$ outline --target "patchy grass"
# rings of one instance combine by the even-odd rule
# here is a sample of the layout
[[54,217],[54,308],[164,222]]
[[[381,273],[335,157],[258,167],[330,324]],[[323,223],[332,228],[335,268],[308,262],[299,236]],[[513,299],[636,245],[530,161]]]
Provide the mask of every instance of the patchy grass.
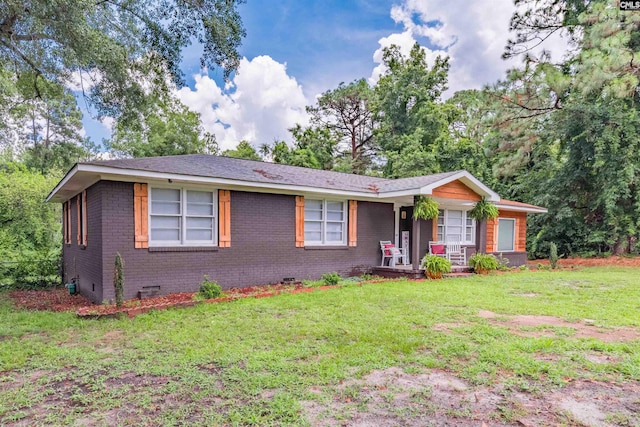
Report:
[[[577,325],[587,323],[603,332],[640,327],[640,287],[636,286],[637,269],[600,267],[580,271],[528,272],[426,282],[392,281],[361,285],[356,283],[331,290],[153,312],[132,319],[80,320],[70,313],[36,312],[13,309],[6,295],[0,295],[0,424],[107,425],[123,424],[278,425],[330,425],[375,420],[377,425],[425,424],[425,419],[464,425],[479,425],[477,420],[510,424],[530,420],[530,425],[597,422],[624,426],[640,408],[640,400],[628,401],[623,396],[636,396],[640,379],[640,342],[636,340],[607,341],[575,335],[569,326],[555,324],[518,327],[532,334],[516,334],[508,322],[515,316],[551,316]],[[573,394],[619,396],[617,403],[603,398],[606,406],[587,407]],[[490,320],[479,315],[482,310],[498,314]]]

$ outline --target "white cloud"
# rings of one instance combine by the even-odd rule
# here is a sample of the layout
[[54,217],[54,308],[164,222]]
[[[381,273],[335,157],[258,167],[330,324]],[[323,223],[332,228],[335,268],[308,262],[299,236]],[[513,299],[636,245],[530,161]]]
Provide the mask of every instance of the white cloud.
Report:
[[[432,65],[436,55],[450,56],[449,90],[444,94],[449,97],[456,91],[464,89],[478,88],[504,78],[506,70],[519,65],[520,59],[503,60],[501,56],[510,34],[508,29],[511,16],[515,10],[512,0],[478,0],[458,5],[445,0],[405,0],[402,4],[393,6],[390,13],[392,19],[403,26],[403,32],[392,34],[379,40],[380,47],[373,55],[374,62],[380,64],[373,69],[370,80],[373,84],[385,70],[382,60],[382,49],[396,43],[405,55],[418,38],[422,37],[426,38],[431,48],[424,47],[428,63]],[[542,48],[550,49],[554,52],[564,52],[566,45],[564,41],[556,38],[547,42]]]
[[242,59],[237,73],[231,82],[227,83],[224,88],[219,87],[215,81],[206,75],[200,74],[194,76],[196,82],[194,90],[186,87],[177,91],[179,99],[193,111],[200,113],[204,129],[215,134],[221,149],[234,148],[240,140],[246,140],[256,146],[265,143],[270,143],[275,139],[290,140],[288,129],[297,123],[308,124],[308,116],[304,108],[309,103],[304,94],[302,88],[295,79],[287,74],[285,64],[278,63],[268,56],[258,56],[251,60]]

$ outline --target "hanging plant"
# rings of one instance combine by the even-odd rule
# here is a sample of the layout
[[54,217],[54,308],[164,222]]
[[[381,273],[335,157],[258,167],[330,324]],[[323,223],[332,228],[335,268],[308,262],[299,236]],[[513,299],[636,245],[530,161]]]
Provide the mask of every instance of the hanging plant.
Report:
[[484,197],[475,204],[474,208],[469,211],[467,215],[472,218],[478,221],[486,221],[498,217],[499,213],[498,208]]
[[431,198],[427,196],[421,196],[417,201],[414,206],[413,215],[414,219],[424,219],[422,220],[437,219],[439,212],[439,207],[437,202]]

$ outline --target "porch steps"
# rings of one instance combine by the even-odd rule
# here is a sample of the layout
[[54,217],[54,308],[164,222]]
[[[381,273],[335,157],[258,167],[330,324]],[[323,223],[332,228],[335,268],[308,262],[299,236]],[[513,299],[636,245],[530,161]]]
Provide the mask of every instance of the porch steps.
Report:
[[474,274],[472,268],[468,266],[464,265],[452,265],[451,269],[451,273],[445,274],[444,277],[452,278],[467,277],[471,276]]
[[[413,269],[411,265],[403,266],[399,265],[396,267],[374,267],[372,270],[372,274],[388,278],[395,278],[404,277],[412,279],[420,279],[425,277],[425,273],[423,269]],[[467,277],[473,275],[473,269],[468,266],[454,265],[453,264],[451,273],[443,275],[446,277]]]

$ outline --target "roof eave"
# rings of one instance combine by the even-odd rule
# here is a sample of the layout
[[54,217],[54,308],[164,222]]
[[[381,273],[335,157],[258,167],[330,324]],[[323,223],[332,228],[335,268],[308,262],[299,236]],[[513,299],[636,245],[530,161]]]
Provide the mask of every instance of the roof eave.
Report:
[[503,210],[510,211],[520,212],[533,213],[548,213],[548,210],[546,208],[535,206],[527,207],[529,206],[514,206],[514,205],[495,203],[496,207]]

